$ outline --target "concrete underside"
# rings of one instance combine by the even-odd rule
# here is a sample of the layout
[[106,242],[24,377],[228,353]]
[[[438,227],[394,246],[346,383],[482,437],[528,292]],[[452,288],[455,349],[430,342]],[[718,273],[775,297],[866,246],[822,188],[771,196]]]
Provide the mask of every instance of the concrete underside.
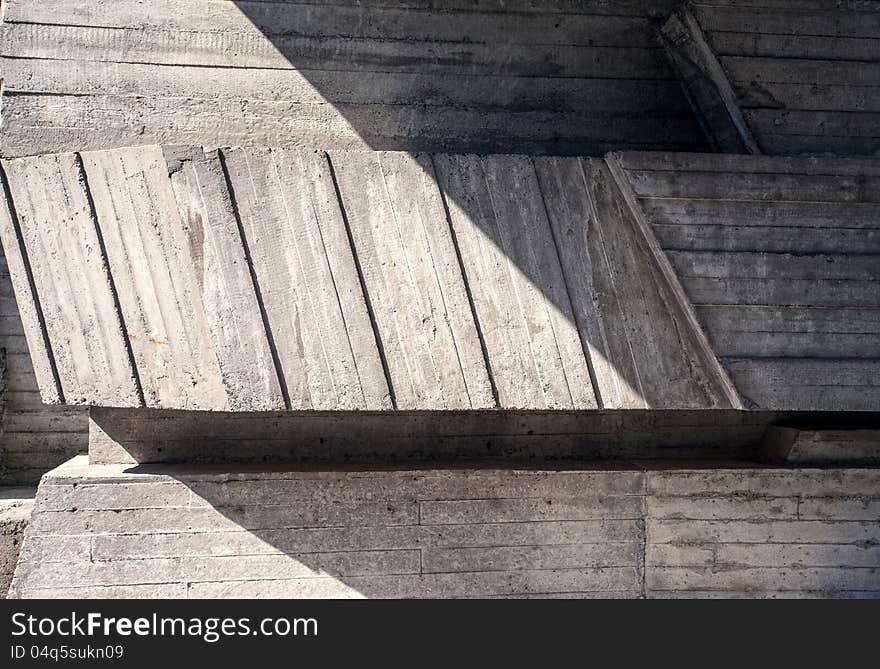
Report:
[[533,466],[526,468],[482,467],[475,463],[399,470],[277,468],[92,465],[79,456],[43,477],[11,591],[13,597],[383,597],[878,597],[880,588],[880,469],[779,469],[744,464],[666,469],[632,463],[622,468]]

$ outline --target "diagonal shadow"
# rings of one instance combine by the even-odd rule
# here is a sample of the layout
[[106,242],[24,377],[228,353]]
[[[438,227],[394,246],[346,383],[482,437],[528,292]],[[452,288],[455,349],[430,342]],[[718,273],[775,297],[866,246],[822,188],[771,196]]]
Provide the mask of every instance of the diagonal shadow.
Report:
[[[369,149],[428,152],[596,155],[612,149],[703,149],[699,128],[676,85],[662,79],[665,64],[659,50],[652,52],[654,24],[617,16],[595,17],[592,27],[580,17],[566,16],[573,24],[563,26],[556,16],[510,12],[433,11],[434,2],[407,9],[388,7],[315,6],[243,1],[236,2],[245,20],[249,20],[326,103],[329,115],[338,115]],[[243,485],[241,498],[230,497],[229,487],[186,481],[197,504],[203,504],[241,530],[200,545],[211,556],[233,555],[250,578],[272,573],[276,578],[300,578],[298,594],[313,592],[318,596],[385,596],[406,592],[405,583],[421,579],[427,546],[443,542],[444,529],[406,526],[411,499],[350,510],[351,518],[333,519],[335,499],[315,489],[308,502],[324,501],[309,519],[285,493],[268,506],[254,506],[271,487],[255,481]],[[462,456],[460,439],[428,445],[425,436],[409,435],[402,441],[371,435],[373,443],[393,444],[391,453],[366,458],[367,466],[392,462],[408,449],[434,459],[441,452]],[[563,317],[573,320],[570,294],[548,285],[538,265],[511,258],[513,266]],[[448,202],[490,243],[506,254],[497,230],[475,201]],[[252,581],[239,589],[214,594],[237,595],[284,595],[267,582]],[[632,566],[601,557],[579,564],[584,568],[629,570]],[[488,452],[508,458],[525,455],[509,444],[493,445],[486,439]],[[510,416],[514,432],[533,435],[522,416]],[[512,572],[488,576],[502,595]],[[448,574],[433,577],[465,583],[467,575]],[[573,450],[595,454],[603,448],[581,444]],[[550,235],[545,202],[543,220],[533,221]],[[640,382],[625,371],[620,376],[634,389]],[[525,557],[518,568],[542,566],[533,558]],[[371,528],[367,519],[376,513],[388,516]],[[632,35],[619,34],[625,25],[640,26]],[[369,557],[366,564],[352,564],[351,556]],[[434,168],[424,174],[437,182]],[[357,553],[366,545],[374,551]]]
[[[266,65],[290,64],[288,95],[299,101],[322,100],[328,135],[341,128],[333,123],[338,118],[371,150],[589,155],[624,149],[699,150],[706,146],[698,123],[657,40],[657,29],[674,3],[661,0],[645,3],[590,3],[587,9],[575,2],[384,2],[305,4],[255,0],[236,0],[247,35],[259,31],[278,53]],[[294,83],[303,78],[313,90],[297,92]],[[335,147],[345,142],[341,136],[328,137]]]
[[[598,155],[613,149],[704,150],[701,130],[656,39],[657,27],[668,12],[670,2],[646,3],[638,9],[627,3],[576,11],[577,3],[548,3],[549,11],[541,11],[541,3],[414,2],[402,6],[392,2],[320,5],[236,0],[248,33],[259,32],[291,67],[289,76],[308,87],[308,100],[319,99],[329,131],[314,140],[320,150],[347,143],[333,134],[337,119],[369,149],[426,152]],[[588,245],[585,238],[561,239],[548,223],[548,200],[558,194],[543,192],[534,163],[515,178],[498,182],[542,201],[537,207],[522,207],[522,231],[536,230],[533,238],[506,242],[497,215],[487,215],[479,199],[451,194],[431,162],[414,156],[410,161],[441,189],[450,209],[479,233],[480,243],[506,257],[512,285],[521,279],[540,294],[551,318],[560,318],[578,329],[599,406],[650,405],[650,398],[666,390],[644,387],[637,363],[618,364],[634,354],[616,343],[617,333],[594,332],[582,322],[583,293],[571,293],[580,279],[571,266],[556,269],[562,244]],[[599,392],[595,369],[615,369],[615,399],[606,403]],[[583,268],[601,293],[611,286],[599,259],[587,261]],[[557,247],[550,262],[535,262],[535,240]],[[644,308],[622,299],[623,318]]]

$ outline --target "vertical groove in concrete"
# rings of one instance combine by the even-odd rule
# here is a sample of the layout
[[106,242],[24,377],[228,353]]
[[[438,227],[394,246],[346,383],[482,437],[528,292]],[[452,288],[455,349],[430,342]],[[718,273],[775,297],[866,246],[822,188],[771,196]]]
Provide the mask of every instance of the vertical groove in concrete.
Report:
[[138,371],[128,331],[110,266],[106,247],[98,219],[96,210],[84,165],[80,153],[75,153],[75,162],[88,206],[89,218],[93,225],[100,251],[100,256],[119,323],[124,344],[138,400],[141,407],[146,406],[144,391]]
[[398,408],[412,409],[445,409],[490,408],[493,404],[491,389],[462,277],[430,161],[423,153],[332,153],[334,169],[367,289],[370,293],[378,331],[384,348]]
[[230,199],[232,209],[236,223],[249,273],[262,322],[284,405],[287,410],[292,409],[285,376],[282,369],[271,327],[268,318],[258,279],[254,270],[253,261],[248,242],[242,223],[236,195],[231,182],[223,149],[219,149],[218,157]]
[[324,155],[296,150],[257,148],[235,148],[224,151],[229,185],[235,196],[242,233],[247,239],[253,273],[261,294],[266,321],[275,342],[279,373],[284,377],[291,409],[342,410],[379,410],[389,408],[388,391],[347,235]]
[[[484,333],[474,302],[471,286],[462,259],[461,251],[451,216],[445,188],[440,187],[439,191],[451,237],[458,262],[460,272],[463,279],[468,301],[475,324],[495,406],[500,407],[501,405],[492,365],[486,345]],[[437,169],[433,153],[430,157],[433,172],[436,177]]]
[[230,410],[279,410],[284,408],[284,402],[245,256],[235,214],[232,209],[231,196],[216,150],[206,151],[200,147],[184,147],[183,153],[166,157],[176,204],[185,233],[181,242],[186,254],[184,261],[193,265],[196,284],[196,299],[204,316],[213,354],[218,362],[220,376]]
[[719,362],[695,314],[694,308],[669,261],[659,245],[651,227],[647,221],[621,165],[619,154],[612,153],[607,156],[605,163],[621,196],[633,219],[651,258],[672,297],[671,312],[681,320],[681,327],[687,329],[686,338],[692,341],[693,351],[698,356],[704,383],[714,403],[721,403],[736,408],[744,408],[738,393],[727,372]]
[[[605,369],[607,376],[611,379],[608,385],[614,389],[614,402],[608,402],[618,408],[647,407],[645,391],[642,381],[642,373],[636,360],[632,338],[624,335],[625,346],[622,355],[608,357],[607,366],[614,366],[614,370]],[[613,285],[617,283],[616,278],[621,271],[610,260],[610,252],[606,237],[603,232],[596,199],[588,181],[584,159],[577,159],[578,169],[587,205],[587,226],[591,224],[595,230],[602,256],[606,264],[605,268],[608,281]],[[626,323],[626,314],[622,301],[615,299],[610,307],[615,316],[605,316],[609,322],[617,321],[620,326]],[[602,345],[602,351],[608,353],[613,343],[606,334],[605,328],[598,328]],[[625,370],[632,369],[632,376],[627,375]],[[617,293],[616,285],[613,292]]]
[[567,301],[554,244],[549,237],[545,210],[536,189],[535,175],[527,158],[508,156],[460,156],[436,155],[435,164],[474,308],[478,318],[500,405],[509,408],[595,408],[594,396],[581,345],[571,321],[571,306]]
[[[560,270],[558,257],[553,257],[555,246],[539,260],[538,252],[547,251],[548,221],[536,213],[544,207],[535,205],[537,181],[529,158],[514,156],[483,156],[480,162],[503,250],[514,275],[525,280],[515,280],[519,307],[526,327],[540,386],[547,408],[595,408],[595,398],[592,387],[583,396],[575,397],[583,386],[578,368],[582,362],[585,372],[587,363],[570,347],[573,322],[570,304],[566,303],[559,291]],[[563,383],[557,386],[560,376]],[[565,338],[561,330],[570,336]]]
[[326,152],[322,152],[327,164],[345,229],[349,245],[355,264],[361,291],[363,293],[375,341],[380,358],[384,375],[389,392],[389,396],[393,410],[398,408],[396,399],[395,388],[392,380],[384,347],[376,321],[376,317],[369,291],[368,291],[360,261],[353,239],[350,223],[330,154]]
[[[579,327],[579,336],[583,353],[598,409],[606,408],[598,381],[593,359],[588,345],[584,340],[584,334]],[[560,265],[566,297],[575,310],[575,301],[572,295],[570,281],[566,273],[566,266],[562,259],[560,243],[555,228],[551,223],[549,227],[551,236],[557,256],[560,260]],[[549,222],[551,214],[547,204],[546,195],[542,186],[540,178],[538,178],[538,190],[545,213]],[[538,170],[535,160],[531,158],[533,171],[538,175]]]
[[[45,327],[50,339],[59,379],[66,401],[74,404],[105,403],[115,406],[137,406],[139,401],[132,367],[115,300],[108,281],[108,269],[102,251],[76,156],[72,154],[60,154],[6,161],[5,166],[10,189],[19,216],[20,230],[38,291]],[[22,275],[18,282],[20,287],[27,286]]]

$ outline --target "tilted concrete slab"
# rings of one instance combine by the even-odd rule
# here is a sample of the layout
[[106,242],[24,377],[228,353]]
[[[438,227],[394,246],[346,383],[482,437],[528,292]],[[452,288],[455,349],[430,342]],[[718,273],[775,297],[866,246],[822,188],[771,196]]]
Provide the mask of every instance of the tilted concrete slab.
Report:
[[[735,391],[706,343],[674,278],[663,272],[644,227],[625,205],[614,177],[602,161],[362,152],[330,154],[269,149],[221,149],[153,146],[2,161],[9,186],[1,241],[20,256],[11,273],[36,358],[47,360],[39,380],[46,401],[102,406],[233,411],[387,409],[432,410],[505,409],[738,408]],[[42,201],[38,193],[60,185],[73,194]]]
[[9,264],[34,359],[43,361],[38,378],[46,400],[96,406],[233,411],[314,410],[525,410],[754,408],[766,410],[878,410],[880,248],[876,244],[880,168],[871,160],[777,158],[699,154],[612,154],[602,159],[240,149],[153,147],[3,160],[8,186],[0,237],[16,261]]

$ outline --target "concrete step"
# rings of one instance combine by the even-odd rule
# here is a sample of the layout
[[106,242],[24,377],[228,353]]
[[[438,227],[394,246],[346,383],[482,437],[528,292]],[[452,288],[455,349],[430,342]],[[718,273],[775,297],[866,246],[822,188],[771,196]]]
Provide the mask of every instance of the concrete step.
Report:
[[155,466],[90,465],[80,456],[44,476],[12,586],[15,597],[247,597],[880,597],[880,469],[786,469],[741,465],[679,468],[561,466],[538,462],[526,467],[479,466],[473,463],[407,469]]

